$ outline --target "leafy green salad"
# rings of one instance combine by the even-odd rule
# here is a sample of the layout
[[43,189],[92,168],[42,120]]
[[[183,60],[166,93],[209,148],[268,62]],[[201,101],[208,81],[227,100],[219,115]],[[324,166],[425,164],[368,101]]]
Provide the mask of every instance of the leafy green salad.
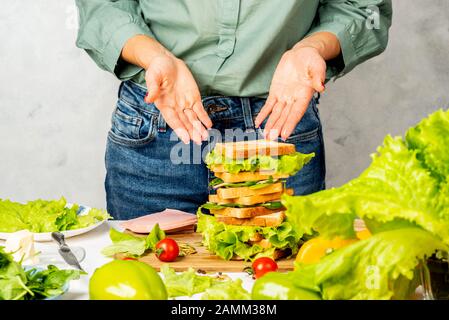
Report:
[[173,298],[183,296],[191,296],[195,294],[202,293],[201,300],[250,300],[250,293],[243,288],[241,279],[234,280],[228,279],[222,279],[221,277],[217,276],[198,275],[193,268],[192,268],[185,272],[177,273],[167,265],[163,265],[161,268],[161,272],[163,276],[163,280],[168,292],[168,297]]
[[78,229],[90,226],[100,221],[106,220],[111,218],[107,211],[91,208],[87,214],[78,215],[79,205],[74,204],[69,209],[65,198],[53,201],[39,200],[31,201],[25,204],[0,199],[0,232],[5,232],[10,233],[25,229],[37,233],[62,231]]
[[42,270],[36,268],[24,269],[20,262],[14,261],[12,255],[4,251],[3,247],[0,247],[0,300],[40,300],[48,298],[52,298],[63,294],[67,288],[68,283],[72,280],[79,279],[80,275],[86,273],[76,270],[60,270],[55,266],[49,265],[47,269]]

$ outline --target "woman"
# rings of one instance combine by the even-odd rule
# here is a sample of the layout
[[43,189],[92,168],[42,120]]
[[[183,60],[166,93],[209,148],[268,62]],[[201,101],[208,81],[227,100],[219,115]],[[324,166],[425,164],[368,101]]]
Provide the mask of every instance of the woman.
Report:
[[208,136],[208,129],[240,129],[246,132],[257,132],[260,127],[267,139],[281,139],[295,144],[299,152],[315,152],[315,159],[288,182],[297,194],[313,193],[324,188],[325,171],[323,139],[317,106],[319,94],[325,90],[325,82],[334,77],[342,76],[364,61],[382,52],[386,47],[392,12],[391,0],[178,0],[77,0],[80,16],[80,27],[77,45],[85,50],[100,67],[114,74],[122,81],[108,139],[106,155],[106,175],[107,209],[116,219],[128,219],[170,207],[194,213],[198,206],[208,200],[208,171],[204,164],[179,164],[170,160],[171,151],[179,142],[169,139],[173,130],[184,143],[195,142],[190,145],[191,151],[196,151]]

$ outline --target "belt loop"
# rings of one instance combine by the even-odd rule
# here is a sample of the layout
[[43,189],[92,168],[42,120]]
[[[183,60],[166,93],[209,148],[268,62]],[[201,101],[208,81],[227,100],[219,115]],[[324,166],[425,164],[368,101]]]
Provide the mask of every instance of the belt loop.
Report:
[[126,82],[122,81],[119,86],[118,92],[117,94],[117,98],[120,99],[121,95],[122,89],[125,83]]
[[321,102],[320,101],[321,95],[318,91],[315,96],[315,101],[317,105]]
[[246,130],[256,131],[255,130],[255,126],[252,115],[251,107],[251,103],[250,98],[241,98],[241,102],[242,106],[243,116],[246,128]]
[[167,125],[163,117],[161,112],[159,112],[158,119],[158,132],[165,133],[167,130]]

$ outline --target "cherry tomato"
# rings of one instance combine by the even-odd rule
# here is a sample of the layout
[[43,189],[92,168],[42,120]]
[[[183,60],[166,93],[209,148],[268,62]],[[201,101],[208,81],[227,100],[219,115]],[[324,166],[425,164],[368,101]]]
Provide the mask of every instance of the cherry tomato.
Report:
[[158,259],[164,262],[171,262],[175,261],[179,254],[179,247],[176,241],[172,239],[168,238],[165,238],[157,243],[156,246],[156,255]]
[[257,279],[269,272],[274,272],[278,270],[278,266],[276,262],[272,259],[267,257],[262,257],[255,260],[252,265],[253,270],[255,278]]

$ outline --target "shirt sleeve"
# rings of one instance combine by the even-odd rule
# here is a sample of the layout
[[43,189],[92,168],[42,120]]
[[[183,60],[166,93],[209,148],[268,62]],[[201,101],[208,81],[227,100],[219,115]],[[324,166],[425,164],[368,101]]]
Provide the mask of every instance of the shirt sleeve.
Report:
[[121,80],[126,80],[131,78],[143,69],[139,67],[121,60],[121,53],[126,41],[136,35],[147,35],[154,38],[150,28],[145,22],[143,18],[141,9],[137,0],[75,0],[79,11],[79,29],[76,44],[79,48],[84,49],[97,64],[101,68],[114,74]]
[[391,0],[320,0],[317,17],[308,35],[319,32],[329,32],[335,34],[339,40],[342,52],[341,56],[328,62],[327,78],[340,77],[352,70],[357,65],[383,52],[386,48],[388,41],[388,34],[392,21],[392,4]]

